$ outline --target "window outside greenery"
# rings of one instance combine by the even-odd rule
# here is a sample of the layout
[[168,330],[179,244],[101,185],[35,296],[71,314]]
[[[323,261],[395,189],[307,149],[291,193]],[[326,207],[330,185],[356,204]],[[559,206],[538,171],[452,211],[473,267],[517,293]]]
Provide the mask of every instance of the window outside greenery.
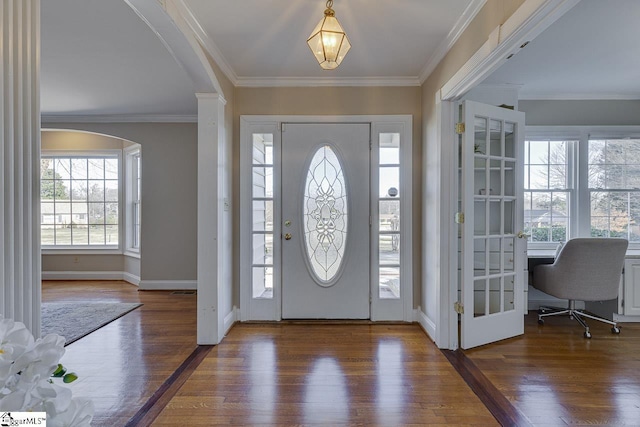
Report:
[[567,240],[570,221],[570,209],[569,205],[571,189],[569,185],[569,165],[567,161],[568,157],[570,141],[535,140],[537,141],[525,141],[524,188],[524,219],[525,231],[529,236],[529,243],[563,242]]
[[589,141],[589,163],[588,167],[589,177],[591,236],[596,237],[621,237],[626,238],[631,242],[640,242],[640,139],[595,139]]
[[116,155],[96,156],[59,156],[43,155],[41,159],[41,242],[43,246],[68,246],[117,247],[119,243],[119,160]]

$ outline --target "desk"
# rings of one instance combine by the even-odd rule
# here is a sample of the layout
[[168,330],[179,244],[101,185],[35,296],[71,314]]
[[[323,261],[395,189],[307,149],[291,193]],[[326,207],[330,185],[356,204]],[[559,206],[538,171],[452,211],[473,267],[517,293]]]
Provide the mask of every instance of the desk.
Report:
[[552,264],[555,259],[556,250],[529,250],[527,254],[528,260],[528,281],[527,304],[528,311],[529,310],[537,311],[540,305],[547,306],[564,306],[567,304],[566,300],[561,300],[544,293],[533,287],[533,273],[535,265],[546,264]]

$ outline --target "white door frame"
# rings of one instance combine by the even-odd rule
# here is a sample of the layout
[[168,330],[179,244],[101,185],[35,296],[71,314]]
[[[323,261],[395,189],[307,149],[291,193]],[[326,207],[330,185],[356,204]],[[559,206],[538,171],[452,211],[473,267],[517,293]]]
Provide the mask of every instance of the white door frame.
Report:
[[[400,184],[401,218],[401,264],[400,268],[401,280],[401,296],[398,300],[378,298],[378,273],[377,256],[371,249],[371,279],[370,310],[371,320],[397,320],[410,322],[414,320],[413,297],[413,237],[412,226],[413,214],[412,179],[412,150],[413,140],[411,115],[361,115],[339,116],[297,116],[283,115],[261,116],[248,115],[240,117],[240,315],[241,321],[256,320],[281,321],[281,279],[279,262],[281,227],[279,191],[281,178],[274,172],[274,250],[273,299],[259,299],[253,297],[252,282],[252,255],[251,244],[253,236],[252,229],[252,134],[271,132],[274,136],[274,147],[280,145],[280,123],[371,123],[373,150],[377,152],[377,134],[395,130],[401,134],[400,148],[401,152]],[[377,227],[371,226],[371,248],[377,248],[378,236]],[[372,207],[372,225],[377,223],[377,207]],[[377,167],[372,166],[372,180],[377,177]],[[274,169],[279,170],[279,159],[274,157]]]
[[446,192],[441,190],[438,197],[436,210],[440,226],[440,236],[435,236],[441,252],[429,255],[440,258],[424,265],[425,269],[439,265],[438,271],[431,274],[436,280],[425,280],[422,291],[428,296],[434,295],[439,301],[435,304],[435,312],[420,323],[427,326],[427,331],[438,347],[453,350],[458,349],[458,316],[454,309],[454,303],[458,301],[457,276],[458,265],[457,258],[457,225],[454,220],[457,211],[458,189],[457,174],[453,174],[457,167],[457,148],[455,128],[457,102],[470,90],[475,87],[511,57],[517,53],[563,15],[581,0],[526,0],[502,25],[494,29],[487,40],[443,86],[435,95],[436,130],[435,134],[439,147],[439,169],[438,178],[441,189],[448,186],[451,191]]

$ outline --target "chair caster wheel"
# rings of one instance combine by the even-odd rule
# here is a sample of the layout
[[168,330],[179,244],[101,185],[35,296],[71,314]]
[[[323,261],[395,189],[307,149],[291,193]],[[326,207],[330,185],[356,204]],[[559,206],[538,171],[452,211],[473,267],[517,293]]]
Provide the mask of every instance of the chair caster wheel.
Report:
[[620,334],[620,329],[617,327],[615,326],[611,328],[611,332],[614,334]]
[[538,324],[540,325],[544,325],[544,320],[541,318],[538,319]]
[[584,338],[587,339],[591,339],[592,336],[590,332],[584,332]]

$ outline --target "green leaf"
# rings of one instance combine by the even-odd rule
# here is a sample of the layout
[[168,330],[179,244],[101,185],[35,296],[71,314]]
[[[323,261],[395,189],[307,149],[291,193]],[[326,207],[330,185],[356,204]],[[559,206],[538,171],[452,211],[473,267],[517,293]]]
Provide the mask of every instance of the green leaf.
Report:
[[78,378],[77,374],[73,373],[69,373],[69,374],[64,375],[63,380],[64,383],[70,383],[78,379]]
[[62,364],[58,364],[58,366],[56,370],[52,375],[52,377],[59,378],[64,376],[64,375],[67,371]]

